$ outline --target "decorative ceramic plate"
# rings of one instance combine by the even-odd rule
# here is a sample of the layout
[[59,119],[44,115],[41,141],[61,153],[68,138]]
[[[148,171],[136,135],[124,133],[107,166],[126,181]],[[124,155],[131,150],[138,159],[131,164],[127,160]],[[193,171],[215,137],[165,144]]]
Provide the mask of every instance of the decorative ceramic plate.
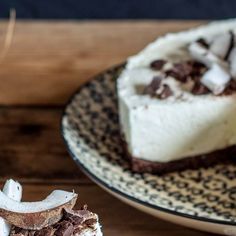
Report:
[[122,148],[119,132],[116,89],[116,79],[123,67],[122,65],[104,72],[97,76],[90,82],[81,87],[72,97],[66,107],[62,119],[62,134],[68,149],[74,160],[87,175],[102,187],[117,197],[131,205],[155,216],[180,224],[190,227],[211,232],[220,233],[228,235],[236,235],[236,164],[222,164],[207,169],[189,170],[167,174],[162,176],[147,174],[141,174],[133,173],[129,168],[129,164],[124,157],[124,152]]

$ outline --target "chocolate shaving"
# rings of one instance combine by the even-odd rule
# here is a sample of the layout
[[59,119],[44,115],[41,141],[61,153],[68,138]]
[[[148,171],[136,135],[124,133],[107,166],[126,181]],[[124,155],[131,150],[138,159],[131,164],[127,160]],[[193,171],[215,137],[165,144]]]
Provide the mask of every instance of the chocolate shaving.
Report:
[[169,76],[170,76],[183,83],[187,82],[188,78],[191,74],[193,70],[192,64],[188,61],[187,62],[177,63],[174,64],[172,69],[166,71],[166,75]]
[[46,227],[48,228],[45,228],[39,231],[37,231],[33,234],[31,235],[34,236],[54,236],[55,231],[56,230],[51,227]]
[[147,94],[151,96],[155,96],[156,94],[156,92],[160,87],[162,79],[162,78],[157,76],[155,77],[154,77],[150,84],[145,87],[143,93],[143,94]]
[[[163,72],[166,77],[170,76],[182,83],[190,82],[194,84],[190,92],[195,95],[203,95],[211,93],[211,91],[201,83],[201,79],[203,75],[207,70],[207,67],[203,64],[194,60],[189,60],[181,62],[175,63],[171,66],[173,67]],[[162,78],[158,77],[154,77],[154,78],[150,84],[144,88],[143,94],[148,94],[153,97],[161,99],[165,99],[173,94],[169,86],[165,84],[164,86],[162,83]],[[229,83],[225,89],[220,95],[230,95],[236,92],[236,80],[231,79]],[[164,65],[168,61],[159,59],[161,60],[156,60],[151,63],[150,67],[155,70],[162,70]],[[224,60],[227,60],[234,45],[235,37],[233,32],[229,30],[230,38],[230,44],[225,57]],[[207,41],[203,38],[199,38],[196,42],[202,45],[203,47],[208,48],[210,46]]]
[[224,93],[219,94],[222,95],[231,95],[236,92],[236,81],[233,79],[231,79],[229,83],[223,92]]
[[61,223],[60,221],[58,228],[55,233],[55,236],[72,236],[74,231],[74,228],[72,223],[68,221],[62,221]]
[[163,84],[163,89],[160,94],[157,95],[157,97],[161,99],[165,99],[171,96],[173,93],[169,86],[167,84]]
[[84,222],[88,227],[89,225],[89,227],[95,224],[96,223],[96,219],[89,219]]
[[10,235],[10,236],[14,235],[15,236],[34,236],[34,232],[33,232],[30,234],[28,230],[21,229],[17,227],[13,227],[13,229]]
[[193,93],[191,94],[198,95],[202,95],[209,94],[210,92],[210,90],[206,87],[199,81],[196,81],[191,91]]
[[143,94],[151,95],[149,96],[153,97],[157,97],[155,98],[163,99],[167,98],[173,94],[170,88],[167,84],[163,84],[161,83],[163,79],[159,77],[154,77],[150,84],[145,87],[144,90]]
[[13,227],[10,236],[63,236],[72,236],[77,234],[88,228],[95,231],[96,230],[95,225],[97,222],[97,216],[93,213],[87,210],[86,206],[79,210],[64,210],[63,216],[62,220],[55,224],[51,226],[37,231],[21,229],[17,227]]
[[166,60],[159,59],[157,60],[156,60],[152,62],[151,61],[150,67],[154,70],[161,70],[167,62]]
[[182,83],[186,83],[187,81],[192,80],[194,83],[193,87],[191,91],[194,95],[201,95],[210,93],[209,89],[200,83],[200,80],[202,76],[207,69],[206,66],[199,62],[188,60],[190,61],[186,61],[179,63],[174,64],[173,68],[167,71],[165,75],[170,76],[174,78]]
[[191,77],[191,79],[196,80],[197,76],[199,78],[204,74],[207,69],[207,67],[203,64],[199,62],[195,61],[189,61],[189,62],[192,66],[192,71],[190,75]]

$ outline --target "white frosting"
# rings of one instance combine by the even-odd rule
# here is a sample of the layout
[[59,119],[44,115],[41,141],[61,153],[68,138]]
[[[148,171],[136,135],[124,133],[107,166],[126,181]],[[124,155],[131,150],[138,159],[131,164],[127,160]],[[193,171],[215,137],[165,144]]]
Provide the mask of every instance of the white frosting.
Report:
[[97,222],[94,227],[96,229],[93,229],[93,227],[91,228],[88,227],[83,230],[77,234],[75,235],[78,236],[103,236],[101,229],[101,227],[98,222]]
[[148,95],[140,95],[139,90],[150,83],[154,75],[158,75],[158,72],[149,69],[149,65],[153,60],[160,59],[168,59],[170,62],[187,59],[191,56],[186,52],[186,45],[204,36],[210,42],[215,35],[228,31],[236,29],[236,20],[228,20],[226,21],[217,22],[191,30],[174,34],[169,34],[156,40],[135,56],[129,58],[126,68],[118,79],[118,87],[119,109],[121,127],[130,152],[132,156],[146,160],[161,162],[166,162],[211,152],[217,150],[236,144],[236,95],[226,96],[203,95],[199,96],[192,95],[184,86],[175,80],[170,78],[166,80],[175,95],[163,100],[152,98]]

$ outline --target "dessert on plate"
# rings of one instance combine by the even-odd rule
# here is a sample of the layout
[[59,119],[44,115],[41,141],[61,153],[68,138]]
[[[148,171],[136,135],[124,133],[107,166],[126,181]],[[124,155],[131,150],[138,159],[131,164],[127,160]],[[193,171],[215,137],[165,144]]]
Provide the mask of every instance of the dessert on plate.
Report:
[[0,235],[3,236],[67,236],[102,236],[102,234],[97,215],[89,211],[86,206],[79,210],[73,209],[76,203],[77,198],[77,194],[60,190],[55,190],[44,200],[36,202],[21,202],[22,192],[22,187],[19,183],[9,179],[5,184],[3,191],[0,191]]
[[129,58],[126,65],[117,82],[120,124],[122,136],[134,171],[145,172],[162,173],[189,168],[198,168],[204,166],[210,166],[220,161],[235,159],[236,131],[236,20],[225,20],[216,22],[183,32],[168,34],[158,39],[136,55]]

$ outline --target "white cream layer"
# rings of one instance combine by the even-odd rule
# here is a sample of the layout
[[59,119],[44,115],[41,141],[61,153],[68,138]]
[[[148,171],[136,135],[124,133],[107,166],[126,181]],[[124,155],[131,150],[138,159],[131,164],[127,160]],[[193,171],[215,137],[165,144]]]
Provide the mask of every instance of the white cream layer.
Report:
[[169,61],[176,61],[188,59],[189,55],[186,51],[186,45],[191,42],[197,40],[200,36],[210,40],[216,35],[226,31],[236,29],[236,20],[228,20],[226,21],[216,22],[191,30],[174,34],[170,34],[155,41],[138,54],[128,59],[127,66],[119,78],[118,83],[119,111],[121,127],[130,152],[132,156],[146,160],[160,162],[167,162],[193,156],[207,153],[227,147],[236,144],[236,95],[228,96],[223,96],[205,95],[197,96],[193,95],[184,89],[181,84],[171,78],[167,80],[172,90],[174,90],[174,96],[161,100],[145,95],[140,95],[139,91],[144,86],[149,84],[154,76],[158,73],[149,69],[149,65],[153,60],[160,59],[166,59]]
[[101,225],[100,227],[99,223],[96,223],[94,227],[90,228],[89,227],[83,230],[74,236],[103,236],[101,229]]

